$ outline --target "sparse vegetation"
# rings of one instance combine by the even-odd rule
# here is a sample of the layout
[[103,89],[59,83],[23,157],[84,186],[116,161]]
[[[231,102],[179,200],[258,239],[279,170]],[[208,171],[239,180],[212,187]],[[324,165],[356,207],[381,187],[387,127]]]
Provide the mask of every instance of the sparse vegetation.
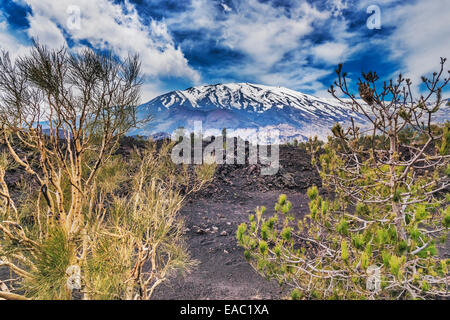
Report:
[[[245,249],[245,256],[255,268],[265,275],[291,287],[291,299],[410,299],[449,298],[449,261],[439,254],[439,244],[446,241],[449,225],[449,154],[448,150],[449,124],[439,128],[434,122],[433,116],[442,105],[441,94],[449,79],[443,79],[445,59],[441,59],[441,69],[429,79],[423,77],[423,83],[429,92],[416,100],[412,97],[411,82],[400,75],[397,80],[378,85],[379,79],[376,73],[363,74],[363,79],[359,81],[359,94],[364,104],[351,93],[341,65],[337,71],[338,80],[329,92],[342,102],[350,104],[353,110],[364,115],[371,124],[371,130],[364,132],[355,126],[345,129],[338,124],[332,130],[333,136],[320,151],[316,147],[308,148],[314,153],[313,162],[320,172],[324,187],[331,191],[327,197],[316,187],[308,188],[309,214],[303,218],[297,218],[287,197],[282,194],[275,206],[276,214],[271,217],[264,217],[265,208],[256,208],[256,215],[250,215],[250,222],[241,224],[237,231],[237,240]],[[341,100],[340,93],[351,100]]]
[[[11,269],[12,279],[0,281],[0,298],[13,299],[72,299],[78,297],[85,299],[150,299],[155,288],[176,271],[188,271],[196,264],[190,257],[183,239],[183,222],[177,214],[187,195],[200,189],[214,175],[214,165],[200,165],[193,168],[175,166],[170,159],[171,142],[159,146],[149,141],[144,148],[135,150],[129,158],[116,154],[120,138],[132,127],[136,126],[136,107],[139,100],[140,80],[140,65],[138,57],[131,57],[122,62],[109,53],[99,53],[87,50],[77,54],[69,54],[65,49],[54,51],[37,45],[30,54],[12,63],[5,52],[0,59],[0,79],[1,99],[0,118],[3,149],[0,160],[0,265]],[[5,179],[10,169],[21,170],[24,177],[19,190],[11,190]]]

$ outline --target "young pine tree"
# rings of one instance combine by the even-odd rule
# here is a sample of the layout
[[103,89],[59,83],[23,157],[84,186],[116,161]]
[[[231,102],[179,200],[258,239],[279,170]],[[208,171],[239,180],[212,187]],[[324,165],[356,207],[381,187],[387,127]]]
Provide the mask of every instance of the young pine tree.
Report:
[[[0,267],[10,269],[11,279],[0,279],[0,299],[70,299],[74,298],[95,299],[150,299],[155,289],[176,270],[187,271],[193,266],[182,237],[183,225],[177,214],[187,194],[196,191],[215,173],[212,165],[199,166],[189,172],[186,167],[178,168],[170,161],[170,144],[162,145],[158,150],[151,144],[127,161],[116,153],[120,138],[132,127],[137,126],[136,113],[140,92],[140,63],[138,57],[131,57],[122,61],[110,53],[99,53],[88,49],[74,55],[65,50],[50,50],[38,45],[29,54],[12,62],[6,52],[0,58],[0,139],[2,151],[0,155]],[[14,186],[7,182],[12,169],[22,175],[23,183]]]
[[[365,132],[353,125],[345,130],[338,124],[332,130],[333,136],[324,147],[319,157],[313,157],[325,186],[329,188],[333,196],[326,198],[321,196],[316,186],[308,189],[310,213],[301,220],[292,215],[290,202],[282,195],[275,207],[277,215],[267,218],[263,216],[264,210],[259,209],[250,218],[250,225],[241,224],[237,232],[238,241],[245,249],[245,255],[260,272],[292,287],[292,298],[347,299],[379,298],[384,299],[420,299],[449,297],[449,259],[444,259],[438,245],[446,239],[450,225],[450,211],[448,192],[450,181],[449,129],[448,122],[443,129],[434,125],[435,115],[444,103],[440,97],[449,80],[444,73],[445,59],[442,59],[439,72],[434,73],[431,79],[422,78],[427,93],[416,99],[412,96],[411,81],[400,76],[396,81],[386,82],[380,86],[376,73],[363,74],[363,79],[359,81],[359,99],[351,92],[341,66],[337,70],[338,81],[329,89],[333,96],[367,118],[370,126]],[[342,99],[342,94],[349,99]]]

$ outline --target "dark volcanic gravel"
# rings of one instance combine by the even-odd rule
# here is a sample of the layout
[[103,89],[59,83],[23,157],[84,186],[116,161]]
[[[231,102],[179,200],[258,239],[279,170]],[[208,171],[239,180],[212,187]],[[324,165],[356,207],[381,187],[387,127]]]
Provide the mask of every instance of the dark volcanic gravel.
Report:
[[192,257],[200,263],[191,274],[175,278],[159,287],[154,294],[154,299],[281,299],[286,291],[274,282],[268,281],[256,272],[244,259],[243,250],[236,244],[235,231],[240,223],[248,221],[249,214],[253,213],[257,206],[266,206],[268,215],[274,213],[274,206],[280,193],[286,193],[297,214],[302,215],[307,212],[308,204],[306,189],[313,184],[320,185],[320,179],[316,171],[310,166],[310,157],[302,150],[289,146],[280,146],[280,170],[274,176],[261,176],[259,165],[223,165],[218,167],[213,182],[190,199],[180,212],[186,223],[186,238]]
[[244,192],[258,192],[274,191],[285,192],[289,191],[304,193],[309,186],[314,185],[321,186],[321,181],[319,175],[311,165],[311,158],[307,153],[299,148],[283,144],[280,148],[279,171],[273,175],[261,175],[261,164],[231,165],[226,164],[218,166],[216,172],[213,183],[208,186],[195,195],[196,198],[201,198],[226,199],[246,196]]
[[[235,232],[239,224],[248,220],[248,215],[253,212],[256,206],[267,206],[267,214],[274,213],[273,207],[279,196],[279,191],[258,192],[244,191],[235,198],[230,198],[225,200],[199,199],[186,204],[180,213],[186,221],[186,235],[191,254],[200,263],[192,273],[185,276],[180,276],[161,286],[155,291],[154,298],[159,299],[277,299],[282,298],[284,290],[277,283],[268,281],[258,274],[244,259],[243,251],[237,244]],[[286,192],[294,207],[299,209],[303,214],[307,208],[307,196],[298,192]]]

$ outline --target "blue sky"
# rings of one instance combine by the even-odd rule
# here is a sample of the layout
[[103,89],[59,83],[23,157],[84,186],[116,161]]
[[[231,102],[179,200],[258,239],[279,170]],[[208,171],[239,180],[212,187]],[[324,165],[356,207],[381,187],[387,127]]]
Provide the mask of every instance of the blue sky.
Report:
[[[328,98],[327,88],[335,79],[334,69],[338,63],[344,63],[344,68],[355,81],[362,71],[376,70],[387,79],[401,72],[412,79],[415,84],[420,83],[420,76],[434,71],[439,65],[439,56],[450,57],[450,29],[447,21],[450,14],[450,0],[417,1],[367,0],[196,0],[0,0],[0,47],[10,52],[13,57],[26,53],[33,37],[50,47],[68,46],[74,51],[86,46],[98,49],[111,49],[121,57],[134,52],[141,54],[146,81],[143,90],[143,100],[147,100],[159,94],[196,85],[235,82],[248,82],[281,86]],[[380,29],[368,29],[366,21],[375,12],[366,10],[375,4],[380,10]]]

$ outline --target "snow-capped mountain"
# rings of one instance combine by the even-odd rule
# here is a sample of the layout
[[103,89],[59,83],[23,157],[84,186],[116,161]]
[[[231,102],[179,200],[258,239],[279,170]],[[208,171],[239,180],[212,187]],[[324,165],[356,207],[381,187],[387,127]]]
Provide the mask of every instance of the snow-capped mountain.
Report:
[[182,91],[173,91],[155,98],[139,107],[138,116],[142,118],[150,116],[153,120],[143,127],[130,132],[129,135],[166,136],[182,126],[191,133],[194,129],[194,121],[202,121],[203,133],[207,135],[219,135],[223,128],[227,128],[227,135],[231,134],[244,136],[251,129],[279,129],[281,141],[287,141],[295,139],[302,140],[315,135],[322,139],[326,139],[330,132],[331,127],[337,122],[348,124],[352,116],[359,125],[364,125],[365,119],[335,99],[319,98],[282,87],[275,87],[246,83],[230,83],[192,87]]

